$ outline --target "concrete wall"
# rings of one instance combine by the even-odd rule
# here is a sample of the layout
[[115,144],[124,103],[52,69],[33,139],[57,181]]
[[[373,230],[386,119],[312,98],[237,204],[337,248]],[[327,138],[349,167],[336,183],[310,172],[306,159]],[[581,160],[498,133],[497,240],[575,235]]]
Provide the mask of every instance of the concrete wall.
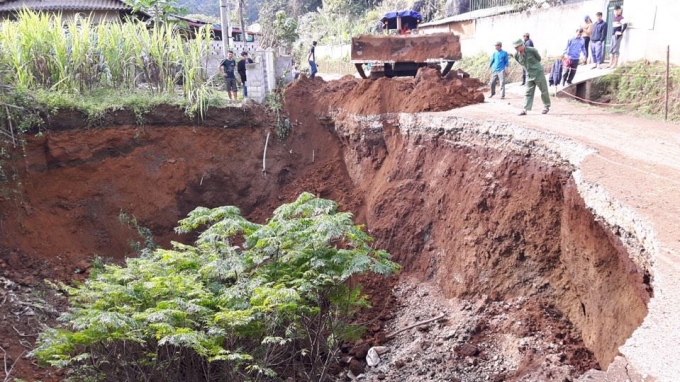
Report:
[[273,90],[276,86],[275,77],[275,69],[273,50],[267,50],[265,51],[258,51],[253,54],[253,59],[255,63],[246,65],[247,75],[248,94],[249,98],[259,103],[263,103],[265,101],[267,94]]
[[672,63],[680,66],[680,44],[674,44],[678,36],[677,27],[678,20],[675,19],[680,12],[680,1],[676,0],[625,0],[623,8],[623,16],[630,23],[628,31],[624,35],[621,51],[621,61],[631,61],[645,59],[652,61],[666,61],[666,47],[670,45],[670,58]]
[[[318,45],[315,49],[315,54],[317,61],[325,59],[330,60],[334,60],[349,59],[351,47],[349,43],[344,45],[334,45],[324,46]],[[306,52],[308,53],[308,49]],[[306,53],[305,58],[306,60]]]
[[293,76],[292,72],[293,64],[293,58],[290,56],[277,56],[275,59],[275,75],[277,79],[284,78],[284,83],[289,83],[293,81]]
[[589,15],[594,19],[595,13],[599,11],[606,15],[606,0],[592,0],[579,3],[550,8],[494,16],[476,20],[475,25],[474,38],[461,39],[461,48],[464,56],[474,55],[483,52],[491,53],[494,49],[494,45],[497,40],[503,42],[504,49],[513,54],[512,42],[528,32],[540,53],[551,57],[562,55],[568,40],[575,35],[575,30],[583,24],[585,15]]
[[[482,51],[492,53],[496,41],[502,41],[507,51],[513,52],[511,44],[513,40],[521,37],[525,32],[529,32],[539,52],[550,57],[561,55],[569,38],[573,37],[575,29],[583,24],[584,15],[590,15],[594,20],[596,11],[602,12],[606,19],[608,0],[592,0],[558,7],[494,16],[476,20],[473,32],[474,37],[460,39],[463,56],[474,55]],[[671,45],[671,62],[680,66],[680,43],[673,47],[674,39],[677,34],[675,17],[680,13],[680,0],[625,0],[623,7],[623,15],[629,23],[629,28],[625,34],[621,49],[621,62],[645,59],[652,61],[666,61],[666,46]],[[472,30],[468,27],[463,31],[467,34]]]

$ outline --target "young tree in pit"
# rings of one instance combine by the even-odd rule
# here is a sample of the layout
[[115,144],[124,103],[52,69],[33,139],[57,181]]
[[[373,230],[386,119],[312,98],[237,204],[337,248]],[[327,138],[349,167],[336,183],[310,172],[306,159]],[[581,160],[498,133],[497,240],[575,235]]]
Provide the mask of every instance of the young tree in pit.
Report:
[[60,318],[61,326],[49,329],[40,335],[34,355],[52,366],[71,368],[78,378],[148,380],[218,380],[239,381],[265,379],[278,375],[304,375],[305,380],[323,380],[341,340],[356,338],[360,332],[348,322],[353,313],[367,303],[358,288],[350,287],[347,282],[352,275],[369,272],[387,276],[399,269],[386,252],[370,247],[372,239],[353,223],[351,214],[337,211],[336,203],[304,193],[295,202],[278,207],[267,224],[255,224],[243,218],[236,207],[198,208],[178,224],[177,232],[188,233],[204,227],[194,245],[173,243],[173,249],[158,249],[126,261],[125,266],[110,265],[94,270],[82,286],[65,288],[70,295],[70,310]]

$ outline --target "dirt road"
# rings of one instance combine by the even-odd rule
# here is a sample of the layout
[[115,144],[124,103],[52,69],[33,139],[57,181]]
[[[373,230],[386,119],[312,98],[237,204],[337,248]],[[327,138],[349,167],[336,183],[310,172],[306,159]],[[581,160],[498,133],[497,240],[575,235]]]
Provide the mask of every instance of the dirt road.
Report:
[[[536,97],[535,108],[526,116],[516,115],[523,103],[522,88],[517,84],[510,84],[506,100],[491,98],[484,103],[450,111],[446,114],[472,119],[504,122],[567,138],[593,148],[594,152],[586,156],[580,164],[580,175],[584,182],[602,186],[607,193],[632,211],[628,219],[641,218],[640,224],[649,223],[653,231],[647,246],[652,264],[654,295],[649,305],[649,314],[641,326],[620,350],[623,355],[610,368],[608,380],[626,380],[626,373],[634,380],[647,380],[672,381],[680,379],[680,364],[676,362],[680,346],[680,227],[680,125],[634,117],[626,114],[588,106],[555,97],[549,115],[541,115],[540,99]],[[594,373],[583,377],[604,380],[603,374]],[[637,376],[631,369],[638,371]]]

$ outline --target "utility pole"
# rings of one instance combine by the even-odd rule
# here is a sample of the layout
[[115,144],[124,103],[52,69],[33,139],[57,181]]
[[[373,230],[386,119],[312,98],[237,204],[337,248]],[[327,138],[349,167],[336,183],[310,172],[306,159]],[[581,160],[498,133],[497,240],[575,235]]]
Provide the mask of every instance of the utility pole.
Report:
[[244,50],[245,50],[246,42],[246,32],[243,14],[244,14],[245,0],[238,0],[239,17],[240,21],[240,27],[242,35],[243,43]]
[[229,39],[230,37],[228,20],[230,11],[229,6],[228,0],[220,0],[220,12],[222,35],[222,42],[223,58],[227,56],[227,52],[229,49]]

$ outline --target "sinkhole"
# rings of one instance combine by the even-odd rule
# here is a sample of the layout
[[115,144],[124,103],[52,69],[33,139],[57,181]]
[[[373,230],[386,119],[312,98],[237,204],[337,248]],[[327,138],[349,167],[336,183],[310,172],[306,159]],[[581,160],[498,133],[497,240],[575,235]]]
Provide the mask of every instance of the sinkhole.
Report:
[[[342,113],[309,113],[305,110],[290,110],[291,134],[280,140],[255,109],[224,109],[221,116],[198,128],[181,118],[181,111],[163,110],[143,128],[121,122],[97,129],[82,129],[73,114],[54,117],[55,128],[40,136],[29,136],[25,148],[15,150],[13,171],[22,182],[2,203],[2,257],[7,266],[5,277],[70,280],[85,277],[77,271],[95,256],[118,259],[132,254],[129,243],[139,237],[118,220],[121,212],[134,216],[142,226],[149,228],[162,246],[180,238],[172,231],[177,221],[197,206],[237,205],[250,219],[263,221],[281,203],[291,201],[304,190],[339,202],[341,209],[351,211],[376,240],[375,246],[388,250],[403,267],[400,277],[411,277],[436,286],[445,298],[509,302],[519,297],[539,297],[571,322],[598,366],[605,369],[647,314],[647,303],[652,295],[650,276],[642,251],[630,234],[598,217],[580,195],[576,164],[529,132],[523,137],[515,127],[426,114],[387,114],[368,117]],[[270,131],[269,145],[264,157],[264,144]],[[113,121],[127,121],[119,114]]]

